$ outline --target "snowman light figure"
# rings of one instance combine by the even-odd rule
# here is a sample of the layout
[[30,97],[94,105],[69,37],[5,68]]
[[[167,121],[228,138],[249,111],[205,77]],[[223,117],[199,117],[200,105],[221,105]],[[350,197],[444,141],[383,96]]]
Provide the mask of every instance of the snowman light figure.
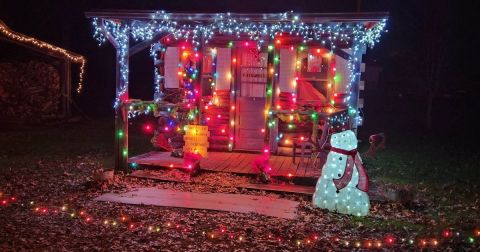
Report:
[[321,176],[317,182],[315,192],[313,196],[313,204],[318,207],[345,214],[349,214],[359,216],[364,216],[368,215],[370,205],[368,194],[368,178],[357,150],[357,140],[353,131],[350,130],[338,133],[332,135],[330,140],[332,148],[328,154],[326,162],[323,167]]

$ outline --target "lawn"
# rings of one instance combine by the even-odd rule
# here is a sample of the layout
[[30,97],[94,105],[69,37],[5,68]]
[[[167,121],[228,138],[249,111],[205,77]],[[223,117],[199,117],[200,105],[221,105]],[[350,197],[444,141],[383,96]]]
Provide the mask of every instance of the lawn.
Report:
[[[109,249],[116,250],[159,249],[176,251],[181,250],[296,250],[353,249],[358,246],[367,249],[376,245],[387,246],[386,237],[395,237],[393,248],[414,250],[421,246],[443,250],[447,248],[464,249],[478,249],[478,238],[473,231],[480,226],[479,201],[479,154],[461,139],[453,140],[421,135],[410,132],[401,134],[387,132],[387,148],[379,153],[375,160],[365,159],[367,171],[373,184],[394,191],[402,190],[415,195],[407,206],[394,202],[372,202],[371,216],[364,218],[345,216],[312,208],[308,197],[290,194],[279,194],[227,187],[237,181],[251,179],[225,174],[203,174],[197,179],[209,182],[201,184],[180,184],[134,179],[119,174],[112,184],[99,186],[91,181],[93,171],[100,168],[109,169],[113,167],[113,145],[114,127],[112,119],[98,119],[57,125],[40,126],[5,127],[0,133],[0,197],[17,197],[18,202],[0,206],[0,250],[56,250]],[[296,200],[300,201],[299,216],[296,220],[283,220],[264,216],[210,211],[124,205],[120,204],[95,202],[90,199],[104,192],[124,191],[141,186],[154,186],[179,190],[257,194]],[[149,136],[141,132],[141,124],[131,124],[130,154],[134,155],[150,149]],[[115,228],[109,225],[120,216],[128,216],[128,222]],[[93,221],[80,216],[81,212],[89,213]],[[60,206],[68,206],[68,211],[62,214]],[[227,227],[228,235],[218,230]],[[41,214],[42,209],[48,209],[48,214]],[[367,148],[365,143],[360,146],[361,151]],[[183,228],[171,228],[170,224]],[[77,214],[73,218],[68,216],[73,213]],[[53,209],[61,211],[54,214]]]

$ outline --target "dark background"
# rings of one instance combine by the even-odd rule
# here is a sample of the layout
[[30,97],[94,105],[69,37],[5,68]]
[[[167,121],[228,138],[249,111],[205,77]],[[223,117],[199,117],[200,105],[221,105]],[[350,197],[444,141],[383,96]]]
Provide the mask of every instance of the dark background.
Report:
[[[380,131],[414,131],[423,134],[434,134],[444,138],[460,137],[471,140],[477,128],[475,121],[479,110],[477,88],[479,78],[478,63],[478,45],[475,8],[473,2],[461,1],[418,1],[414,0],[348,1],[291,0],[277,1],[244,0],[240,1],[154,1],[146,0],[128,1],[122,0],[88,1],[84,0],[72,1],[15,1],[1,0],[0,5],[0,19],[14,30],[68,49],[87,57],[87,70],[83,93],[74,97],[82,110],[93,117],[110,117],[114,113],[112,108],[115,92],[115,51],[108,43],[99,47],[97,42],[92,37],[92,25],[84,15],[84,11],[103,9],[145,9],[175,11],[206,12],[282,12],[292,10],[299,12],[325,12],[386,11],[391,14],[387,25],[388,32],[383,35],[379,44],[373,49],[368,49],[365,61],[368,66],[382,66],[378,86],[372,87],[366,82],[365,103],[365,127],[369,132]],[[134,98],[151,99],[153,94],[153,68],[147,49],[130,59],[130,95]],[[441,54],[444,62],[438,71],[438,91],[434,94],[433,107],[433,122],[431,130],[425,127],[427,90],[431,84],[425,71]],[[15,49],[2,52],[1,58],[16,57]],[[6,46],[3,42],[0,47]]]

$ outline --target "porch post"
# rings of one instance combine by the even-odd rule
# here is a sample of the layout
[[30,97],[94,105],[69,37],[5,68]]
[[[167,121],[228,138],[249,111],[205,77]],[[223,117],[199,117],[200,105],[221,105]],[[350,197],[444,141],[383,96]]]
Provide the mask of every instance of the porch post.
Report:
[[202,83],[203,77],[203,59],[205,51],[204,48],[205,43],[203,37],[198,48],[197,52],[200,52],[200,55],[197,61],[197,72],[196,76],[195,87],[194,89],[198,91],[198,94],[195,94],[198,96],[197,107],[197,111],[198,111],[196,119],[198,125],[201,125],[201,119],[202,117],[201,110],[203,107],[203,93],[202,89],[203,89]]
[[[235,119],[237,115],[238,108],[235,107],[236,103],[237,87],[236,83],[237,69],[237,64],[232,64],[232,60],[237,58],[238,54],[238,49],[236,45],[231,48],[230,71],[231,78],[230,79],[230,98],[229,111],[228,134],[229,139],[228,142],[228,151],[233,151],[234,144],[236,140],[235,137]],[[232,137],[234,137],[235,140],[232,140]]]
[[128,83],[129,61],[129,42],[127,38],[123,43],[116,47],[116,102],[118,102],[115,107],[115,148],[114,152],[115,160],[115,170],[120,171],[120,170],[124,171],[128,170],[128,123],[127,102],[129,98],[128,93]]
[[351,123],[351,127],[354,132],[357,133],[358,126],[362,125],[355,119],[359,116],[358,113],[358,109],[363,108],[363,99],[359,98],[359,90],[360,90],[359,86],[361,79],[361,75],[364,70],[362,66],[363,65],[362,61],[362,57],[366,49],[366,45],[359,45],[358,44],[359,48],[356,54],[352,53],[351,57],[356,57],[357,59],[354,66],[355,75],[353,76],[354,80],[351,84],[352,84],[350,88],[351,94],[351,102],[350,100],[351,107],[357,112],[354,114],[350,114],[350,111],[348,112],[352,120]]
[[[277,69],[274,65],[275,50],[270,44],[270,40],[268,44],[267,70],[266,98],[265,107],[265,139],[265,143],[269,145],[270,153],[277,153],[277,147],[276,138],[278,134],[278,120],[275,115],[271,115],[269,111],[276,110],[271,108],[274,104],[275,85],[274,84],[274,73]],[[272,68],[275,71],[271,72]]]

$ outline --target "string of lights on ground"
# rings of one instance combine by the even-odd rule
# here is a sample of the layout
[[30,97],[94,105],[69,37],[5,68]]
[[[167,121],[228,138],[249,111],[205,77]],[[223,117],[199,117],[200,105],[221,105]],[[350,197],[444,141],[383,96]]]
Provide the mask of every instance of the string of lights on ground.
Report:
[[[218,240],[234,240],[238,242],[248,242],[248,235],[242,232],[237,232],[234,230],[230,230],[224,226],[219,226],[210,228],[196,229],[192,227],[171,221],[152,223],[136,222],[134,216],[120,215],[116,217],[106,216],[100,216],[83,209],[72,208],[67,205],[57,206],[51,206],[33,201],[23,200],[11,195],[7,195],[0,192],[0,211],[10,207],[15,207],[31,213],[38,216],[46,216],[62,218],[66,218],[74,221],[78,221],[84,225],[101,225],[112,228],[116,228],[132,232],[155,233],[168,230],[168,232],[189,232],[205,239]],[[386,234],[383,238],[375,237],[363,237],[355,239],[343,239],[340,237],[328,238],[322,238],[318,233],[313,233],[301,239],[291,239],[271,234],[265,234],[272,242],[287,243],[300,247],[315,246],[316,243],[323,241],[335,242],[339,247],[350,248],[378,249],[392,247],[399,245],[408,246],[412,248],[441,248],[442,244],[453,242],[461,243],[471,246],[475,246],[480,238],[480,228],[477,228],[470,232],[460,232],[461,229],[451,228],[446,228],[439,234],[425,235],[417,237],[397,237],[391,234]]]

